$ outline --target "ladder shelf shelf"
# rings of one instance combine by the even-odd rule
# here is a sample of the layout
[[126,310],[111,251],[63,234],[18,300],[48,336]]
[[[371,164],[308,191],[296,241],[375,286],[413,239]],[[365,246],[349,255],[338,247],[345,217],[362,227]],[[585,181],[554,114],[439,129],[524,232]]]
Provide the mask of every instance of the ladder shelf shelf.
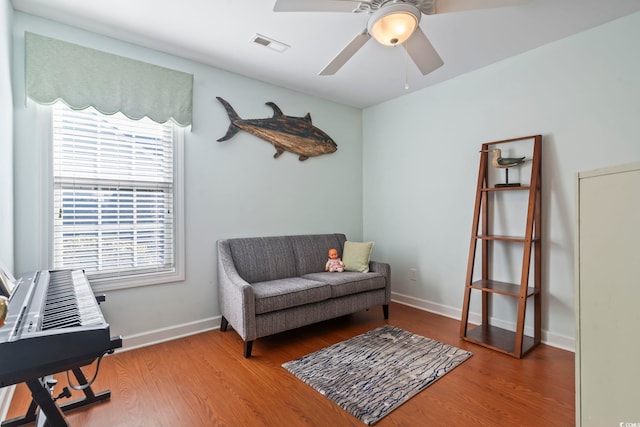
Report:
[[[473,289],[485,292],[500,294],[515,297],[520,297],[522,290],[519,284],[510,283],[493,280],[479,280],[474,282],[469,286]],[[535,287],[526,287],[526,297],[532,296],[539,292]]]
[[521,191],[525,190],[528,191],[530,190],[530,186],[520,186],[516,187],[484,187],[480,189],[480,191],[485,192],[491,192],[498,191],[496,192],[505,191]]
[[[512,356],[516,353],[516,344],[517,337],[515,332],[490,325],[480,325],[468,331],[465,340]],[[523,335],[522,338],[521,350],[524,355],[538,344],[534,337]]]

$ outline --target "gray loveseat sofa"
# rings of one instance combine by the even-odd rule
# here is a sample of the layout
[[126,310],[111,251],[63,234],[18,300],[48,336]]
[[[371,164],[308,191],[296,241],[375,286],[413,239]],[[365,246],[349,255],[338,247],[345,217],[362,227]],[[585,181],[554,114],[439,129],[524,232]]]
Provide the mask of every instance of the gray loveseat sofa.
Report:
[[250,358],[254,339],[382,305],[384,318],[388,320],[388,305],[390,301],[390,268],[388,264],[374,261],[369,262],[369,272],[324,272],[328,249],[336,248],[342,258],[346,236],[342,234],[309,235],[243,238],[220,240],[217,245],[219,293],[222,317],[220,330],[224,332],[230,324],[244,341],[244,356]]

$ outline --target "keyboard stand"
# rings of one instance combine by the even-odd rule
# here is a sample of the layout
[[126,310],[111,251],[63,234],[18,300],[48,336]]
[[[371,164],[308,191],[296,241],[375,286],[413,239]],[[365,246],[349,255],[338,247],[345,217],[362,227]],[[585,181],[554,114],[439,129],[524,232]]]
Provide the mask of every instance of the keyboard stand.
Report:
[[[111,393],[109,389],[95,394],[89,385],[82,390],[85,397],[68,402],[61,405],[56,404],[51,394],[52,390],[52,386],[47,385],[46,380],[34,379],[25,382],[31,391],[32,396],[32,400],[25,415],[9,420],[2,422],[1,427],[16,427],[31,423],[37,420],[36,427],[46,426],[53,427],[69,427],[63,413],[75,409],[110,399]],[[80,386],[86,386],[88,382],[83,372],[79,366],[71,370]],[[36,411],[39,406],[40,412]]]

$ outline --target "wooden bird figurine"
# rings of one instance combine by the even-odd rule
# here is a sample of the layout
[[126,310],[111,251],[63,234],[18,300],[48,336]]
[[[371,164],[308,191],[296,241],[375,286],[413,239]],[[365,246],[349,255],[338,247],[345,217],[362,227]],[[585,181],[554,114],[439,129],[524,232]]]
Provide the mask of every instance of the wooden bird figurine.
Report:
[[505,184],[496,184],[495,187],[517,187],[521,185],[518,183],[509,183],[509,168],[522,164],[526,159],[526,157],[506,158],[502,157],[501,149],[493,148],[495,149],[481,150],[479,151],[484,152],[488,153],[493,152],[494,155],[492,161],[492,165],[497,168],[501,168],[505,169]]
[[493,152],[494,154],[492,161],[492,165],[497,168],[508,168],[519,165],[525,161],[526,157],[508,158],[503,158],[502,156],[501,149],[494,148],[496,149],[482,150],[480,152]]

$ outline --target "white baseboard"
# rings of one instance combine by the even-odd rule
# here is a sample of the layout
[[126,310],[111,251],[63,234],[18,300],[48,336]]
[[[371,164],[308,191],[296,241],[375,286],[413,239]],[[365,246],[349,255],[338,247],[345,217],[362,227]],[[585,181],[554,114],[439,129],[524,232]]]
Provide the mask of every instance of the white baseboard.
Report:
[[200,333],[219,328],[220,324],[221,316],[216,316],[210,318],[154,330],[123,337],[123,347],[118,351],[125,351],[160,343]]
[[[429,301],[398,293],[392,292],[392,301],[426,311],[454,319],[459,320],[461,317],[461,309],[440,304]],[[543,330],[541,333],[541,340],[544,344],[565,350],[575,352],[575,339],[573,338]],[[491,324],[504,329],[515,331],[516,325],[512,322],[507,322],[501,319],[491,318]],[[481,324],[481,314],[469,312],[469,322],[473,324]],[[525,327],[525,335],[533,335],[533,331],[531,327]]]
[[15,385],[14,385],[0,389],[0,422],[5,421],[9,408],[15,389]]
[[[123,337],[123,348],[119,351],[124,351],[147,346],[219,328],[221,316],[216,316],[210,318],[128,336]],[[461,309],[444,305],[398,293],[392,293],[392,301],[457,320],[461,319]],[[575,339],[543,330],[541,340],[545,344],[571,352],[575,352]],[[498,327],[514,331],[516,323],[504,321],[500,319],[492,318],[491,323]],[[469,313],[470,324],[481,324],[481,315],[477,313]],[[528,335],[533,335],[532,327],[526,327],[524,332]]]

